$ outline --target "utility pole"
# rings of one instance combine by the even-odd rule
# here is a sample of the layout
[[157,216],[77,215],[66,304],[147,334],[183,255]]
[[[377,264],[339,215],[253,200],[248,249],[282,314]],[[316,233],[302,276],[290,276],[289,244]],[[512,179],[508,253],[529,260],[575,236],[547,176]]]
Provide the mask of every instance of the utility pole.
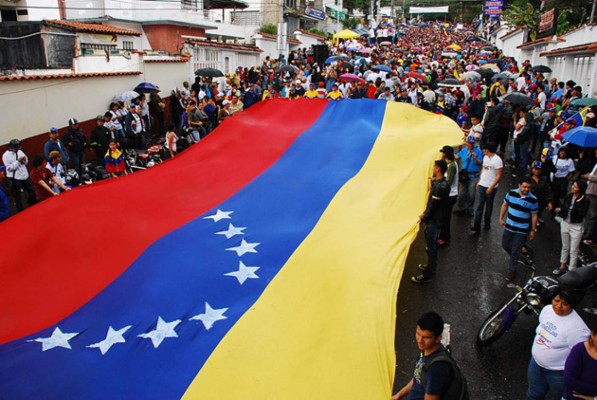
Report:
[[284,0],[279,0],[279,19],[277,33],[278,31],[277,40],[277,44],[279,55],[279,61],[282,61],[282,59],[285,59],[286,48],[287,38],[287,25],[284,21]]
[[597,0],[593,0],[592,8],[590,18],[590,24],[593,24]]

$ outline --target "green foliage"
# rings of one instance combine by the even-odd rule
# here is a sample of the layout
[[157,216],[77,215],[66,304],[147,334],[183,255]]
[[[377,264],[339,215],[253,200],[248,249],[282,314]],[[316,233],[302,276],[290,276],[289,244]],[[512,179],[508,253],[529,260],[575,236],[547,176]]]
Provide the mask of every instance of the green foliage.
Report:
[[344,0],[343,3],[343,7],[347,9],[349,14],[351,14],[356,10],[358,10],[364,13],[364,14],[368,14],[370,9],[370,4],[371,4],[370,0]]
[[537,8],[533,7],[533,5],[526,0],[515,0],[508,5],[503,12],[502,17],[505,20],[510,24],[521,28],[531,30],[531,31],[535,30],[539,20],[539,12]]
[[309,32],[323,36],[328,36],[328,33],[322,30],[320,30],[316,28],[312,28],[308,30],[310,31]]
[[570,13],[566,10],[561,10],[558,15],[556,34],[559,35],[571,29],[571,24],[569,19],[570,15]]
[[344,28],[348,29],[352,29],[356,28],[361,21],[359,20],[361,19],[353,18],[349,18],[343,21],[342,20]]
[[274,24],[263,24],[259,30],[260,32],[272,34],[276,35],[277,33],[277,26]]

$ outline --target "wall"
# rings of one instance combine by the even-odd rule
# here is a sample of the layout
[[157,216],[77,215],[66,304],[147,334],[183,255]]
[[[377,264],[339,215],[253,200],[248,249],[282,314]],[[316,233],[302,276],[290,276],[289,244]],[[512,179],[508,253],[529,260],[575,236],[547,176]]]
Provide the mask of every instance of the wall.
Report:
[[113,72],[134,71],[138,71],[143,63],[141,57],[137,54],[130,54],[129,58],[122,55],[111,55],[108,60],[105,54],[101,55],[101,51],[98,55],[93,55],[80,56],[74,59],[76,73],[97,72]]
[[0,132],[0,153],[4,152],[6,143],[13,138],[22,139],[24,148],[30,156],[43,152],[43,145],[47,140],[47,133],[51,127],[57,127],[61,134],[68,125],[67,120],[73,117],[79,120],[87,135],[95,125],[95,116],[104,113],[114,95],[133,89],[140,81],[148,81],[156,84],[162,89],[161,96],[166,99],[165,104],[169,105],[168,97],[173,86],[182,86],[182,82],[189,79],[189,63],[170,63],[145,63],[143,67],[144,74],[112,77],[96,77],[80,79],[60,79],[38,80],[6,81],[0,84],[0,109],[2,109],[2,128]]
[[279,55],[277,48],[277,42],[278,41],[266,38],[262,38],[260,39],[255,39],[256,46],[263,50],[260,54],[259,62],[261,63],[268,56],[273,59],[277,59]]
[[205,37],[205,29],[201,28],[197,28],[174,25],[145,25],[144,30],[152,49],[155,50],[164,50],[169,52],[172,54],[179,54],[185,40],[181,38],[181,35],[200,37]]
[[295,37],[303,44],[298,45],[298,47],[302,48],[306,47],[307,48],[311,47],[313,45],[323,44],[325,40],[306,34],[302,33],[298,31],[294,33]]
[[521,49],[518,49],[517,46],[521,45],[525,39],[525,31],[521,30],[506,38],[503,42],[502,50],[505,55],[509,57],[513,57],[517,60],[522,61],[521,58]]

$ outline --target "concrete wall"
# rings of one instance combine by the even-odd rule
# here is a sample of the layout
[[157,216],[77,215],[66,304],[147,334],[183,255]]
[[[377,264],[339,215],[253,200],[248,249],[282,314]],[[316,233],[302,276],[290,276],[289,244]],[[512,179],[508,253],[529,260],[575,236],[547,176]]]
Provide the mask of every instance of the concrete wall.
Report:
[[122,55],[111,55],[109,58],[105,55],[81,56],[74,59],[76,73],[99,72],[113,72],[138,71],[143,63],[141,57],[137,54],[130,54],[130,59]]
[[297,47],[305,48],[304,47],[308,48],[312,46],[313,45],[324,44],[325,41],[316,37],[303,33],[299,32],[301,31],[295,31],[294,35],[302,44]]
[[255,39],[256,46],[263,50],[260,54],[259,62],[261,63],[268,56],[273,59],[277,59],[279,55],[277,48],[277,41],[267,38],[263,38],[259,39]]
[[182,35],[200,37],[205,37],[205,30],[201,28],[187,27],[172,25],[146,25],[144,28],[145,33],[150,44],[153,50],[164,50],[169,52],[172,54],[179,54],[186,39],[181,38]]
[[502,50],[505,55],[509,57],[513,57],[517,60],[521,61],[521,54],[522,54],[521,49],[518,49],[517,46],[521,45],[525,39],[525,31],[522,30],[515,33],[502,41]]

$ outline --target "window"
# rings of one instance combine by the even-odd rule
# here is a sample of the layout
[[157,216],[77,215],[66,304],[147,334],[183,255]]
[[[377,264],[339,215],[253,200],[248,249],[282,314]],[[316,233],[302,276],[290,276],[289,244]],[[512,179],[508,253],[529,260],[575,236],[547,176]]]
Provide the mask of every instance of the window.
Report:
[[198,0],[181,0],[181,5],[182,9],[187,10],[199,11],[198,10]]
[[122,46],[123,50],[134,50],[134,42],[132,41],[123,41],[123,45]]
[[116,49],[116,45],[106,44],[97,44],[85,43],[81,43],[81,48],[82,50],[86,49],[101,50],[105,50],[109,51],[113,49]]

